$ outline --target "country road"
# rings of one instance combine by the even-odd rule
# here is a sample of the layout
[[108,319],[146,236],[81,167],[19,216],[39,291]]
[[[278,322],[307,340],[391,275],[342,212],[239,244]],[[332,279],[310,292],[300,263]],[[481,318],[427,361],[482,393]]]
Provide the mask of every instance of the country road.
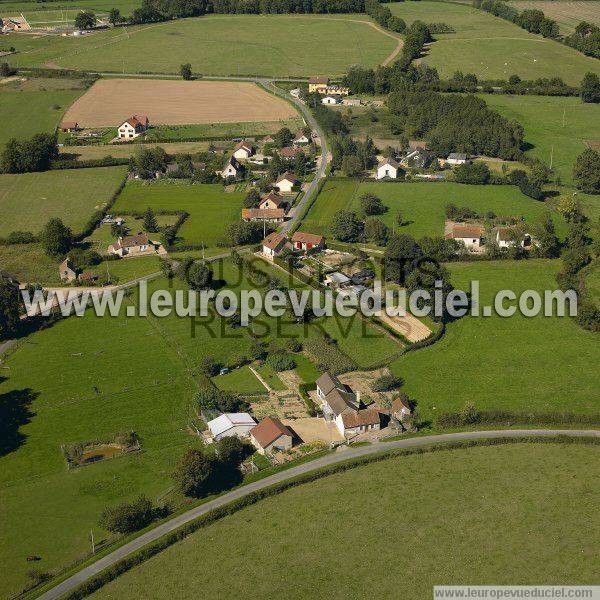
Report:
[[55,600],[97,574],[150,543],[207,513],[212,510],[249,494],[314,470],[348,460],[366,456],[389,450],[416,447],[439,443],[467,440],[509,438],[523,438],[532,436],[549,437],[560,435],[575,437],[600,437],[600,430],[551,430],[523,429],[464,432],[425,436],[378,443],[354,448],[343,447],[339,451],[275,474],[236,489],[217,498],[174,517],[138,537],[84,568],[40,596],[44,600]]

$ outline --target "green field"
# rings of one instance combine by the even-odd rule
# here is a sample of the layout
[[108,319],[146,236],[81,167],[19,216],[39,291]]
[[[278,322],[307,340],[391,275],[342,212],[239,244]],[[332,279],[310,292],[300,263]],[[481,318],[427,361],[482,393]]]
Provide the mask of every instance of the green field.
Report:
[[[285,391],[287,388],[278,375],[268,364],[264,364],[255,368],[260,375],[266,381],[270,388],[276,391]],[[304,355],[294,355],[294,360],[299,356],[305,358]]]
[[441,76],[448,77],[458,70],[464,73],[473,73],[483,79],[506,79],[514,73],[525,79],[534,79],[542,77],[561,77],[569,84],[578,85],[587,71],[600,73],[600,66],[597,60],[582,54],[557,42],[534,35],[509,22],[467,5],[444,2],[424,1],[388,4],[394,14],[410,23],[418,19],[427,23],[443,22],[455,28],[455,33],[435,35],[436,39],[422,62],[436,68]]
[[[343,18],[330,18],[326,16],[297,15],[214,15],[198,18],[192,18],[154,25],[128,28],[126,34],[121,31],[107,31],[84,38],[70,38],[63,42],[53,41],[39,42],[30,46],[37,51],[21,55],[19,59],[31,64],[52,60],[63,67],[138,72],[175,73],[182,62],[190,62],[195,72],[207,75],[309,75],[314,73],[343,74],[352,63],[372,67],[383,61],[396,47],[395,41],[368,24],[355,22],[356,18],[369,23],[368,17],[362,15]],[[235,34],[236,44],[230,42]]]
[[111,199],[125,177],[126,167],[97,168],[49,171],[41,173],[31,173],[16,175],[0,175],[0,212],[2,216],[0,223],[0,236],[5,236],[13,231],[30,231],[36,235],[50,218],[59,217],[76,233],[82,230],[94,212],[104,207]]
[[525,141],[533,146],[526,154],[540,158],[547,166],[551,165],[564,184],[572,184],[572,169],[576,158],[585,148],[584,141],[589,140],[600,141],[600,105],[582,103],[579,98],[570,98],[535,96],[514,96],[487,94],[481,96],[489,106],[507,118],[517,120],[525,129]]
[[[432,598],[432,585],[497,584],[591,584],[597,581],[598,550],[593,541],[600,532],[595,514],[600,492],[592,483],[600,476],[597,446],[540,444],[476,448],[394,458],[320,479],[266,499],[203,528],[99,590],[93,598],[129,598],[133,588],[140,597],[196,598],[199,588],[208,596],[221,597],[224,588],[231,597],[275,598],[283,594],[290,599],[322,598]],[[343,548],[356,548],[357,555],[349,569],[349,558]],[[268,563],[269,574],[258,567]]]
[[[0,85],[0,121],[2,125],[0,129],[0,151],[9,139],[15,137],[19,139],[27,138],[39,133],[52,133],[59,123],[64,112],[72,102],[80,96],[85,91],[81,86],[81,82],[69,80],[51,80],[44,79],[21,83],[13,83]],[[14,63],[13,59],[9,56],[8,61]]]
[[[465,317],[449,325],[445,336],[433,346],[404,356],[392,365],[393,372],[405,380],[404,391],[418,400],[419,411],[429,419],[443,412],[461,410],[468,401],[483,409],[494,408],[538,412],[598,412],[598,372],[591,365],[598,364],[600,349],[596,335],[583,330],[569,318],[539,316],[530,318],[515,314],[512,318],[491,317],[487,318]],[[456,288],[469,291],[471,280],[479,280],[482,305],[490,304],[496,291],[506,289],[518,293],[530,289],[539,291],[556,289],[555,274],[559,267],[558,261],[529,260],[517,262],[508,261],[451,265],[452,283]]]
[[265,388],[252,372],[248,366],[244,366],[234,370],[227,374],[218,376],[213,378],[213,382],[218,388],[222,390],[245,394],[266,394],[267,392]]
[[[325,185],[301,226],[302,231],[326,234],[333,215],[339,210],[352,210],[360,212],[360,196],[365,193],[372,193],[380,197],[389,210],[378,217],[390,227],[401,233],[407,233],[418,239],[425,236],[442,236],[444,232],[445,205],[451,202],[461,207],[468,207],[482,214],[492,210],[497,216],[507,216],[524,217],[529,222],[551,208],[541,202],[535,201],[525,196],[514,186],[488,186],[466,185],[447,182],[396,183],[362,182],[357,180],[331,179]],[[565,233],[566,228],[564,220],[555,213],[555,220],[559,234]],[[407,224],[398,229],[395,224],[395,217],[398,210],[402,212],[404,220]]]
[[[108,13],[112,7],[119,8],[122,14],[128,15],[136,8],[141,6],[141,2],[136,0],[60,0],[49,2],[34,2],[30,0],[23,2],[18,2],[10,1],[0,3],[0,15],[6,15],[11,16],[23,12],[27,18],[33,18],[33,20],[47,20],[47,17],[42,15],[53,13],[57,11],[72,11],[76,9],[89,10],[99,13]],[[41,18],[37,13],[41,13]]]
[[240,219],[240,213],[245,193],[237,192],[225,193],[221,184],[202,185],[198,184],[156,182],[148,183],[129,181],[112,209],[115,214],[123,212],[143,212],[149,207],[156,211],[187,211],[190,215],[180,229],[178,234],[181,243],[197,245],[204,244],[208,247],[214,247],[218,241],[224,238],[228,224]]

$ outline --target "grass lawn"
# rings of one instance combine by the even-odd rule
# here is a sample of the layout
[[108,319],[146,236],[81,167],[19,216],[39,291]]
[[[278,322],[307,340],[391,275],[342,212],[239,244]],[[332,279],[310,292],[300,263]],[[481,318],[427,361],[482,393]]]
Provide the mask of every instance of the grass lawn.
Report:
[[523,125],[525,132],[525,141],[534,146],[526,153],[540,159],[547,165],[551,165],[564,184],[573,184],[572,171],[576,157],[585,150],[584,140],[600,140],[600,105],[582,103],[579,98],[567,98],[536,96],[517,96],[486,94],[481,96],[489,106],[508,118],[516,120]]
[[126,167],[107,167],[101,168],[62,170],[14,175],[0,175],[0,212],[2,216],[0,223],[0,236],[5,236],[13,231],[30,231],[35,234],[39,233],[50,218],[58,217],[76,233],[82,230],[94,212],[104,207],[114,194],[125,177]]
[[[396,47],[395,40],[372,27],[366,15],[355,15],[333,18],[323,15],[209,15],[155,25],[127,28],[127,32],[110,30],[84,38],[65,38],[61,40],[47,40],[25,44],[20,55],[21,64],[38,64],[51,60],[63,67],[135,72],[177,73],[181,63],[190,62],[195,72],[207,75],[278,75],[282,76],[319,74],[342,75],[353,63],[372,68],[385,59]],[[237,45],[230,44],[233,35],[237,41]]]
[[225,139],[236,137],[250,137],[261,136],[276,132],[285,126],[294,132],[305,125],[300,118],[282,120],[257,122],[221,123],[201,124],[173,126],[160,125],[152,128],[146,138],[150,143],[154,139],[182,140],[203,137],[215,138],[221,136]]
[[305,383],[311,383],[316,381],[321,374],[321,373],[316,367],[314,363],[304,354],[296,354],[294,357],[296,364],[295,372],[301,379]]
[[175,183],[146,183],[134,181],[128,182],[113,208],[114,213],[137,211],[142,212],[149,207],[156,211],[167,210],[179,210],[188,212],[190,215],[179,230],[180,243],[199,245],[203,243],[208,247],[214,247],[219,240],[224,238],[227,226],[240,218],[240,212],[245,194],[237,192],[227,193],[220,184],[192,184],[179,182]]
[[[442,236],[444,232],[445,205],[451,202],[461,207],[467,206],[481,214],[492,211],[498,216],[509,216],[524,217],[529,222],[551,208],[545,204],[526,197],[515,186],[483,186],[458,184],[451,182],[419,183],[400,183],[360,182],[356,180],[338,180],[332,179],[326,183],[301,226],[301,230],[311,232],[326,234],[333,215],[340,210],[352,210],[360,212],[360,196],[365,193],[372,193],[380,197],[389,210],[378,217],[390,227],[395,228],[395,217],[398,210],[402,212],[404,219],[408,224],[398,229],[399,232],[409,234],[418,239],[425,236]],[[558,234],[566,233],[566,226],[562,217],[554,213]]]
[[[284,593],[287,598],[298,599],[319,596],[327,598],[393,598],[402,590],[402,598],[430,598],[434,584],[532,584],[542,581],[548,584],[591,584],[597,581],[598,552],[592,541],[598,530],[596,507],[600,497],[597,487],[591,484],[600,474],[598,446],[538,445],[483,447],[394,458],[319,479],[261,501],[192,534],[96,592],[94,598],[129,598],[133,588],[142,597],[166,596],[187,599],[196,598],[198,589],[217,598],[225,588],[231,597],[274,598]],[[347,555],[340,548],[361,548],[350,569]],[[399,568],[399,544],[402,555],[411,559]],[[269,577],[255,566],[269,563]]]
[[[599,409],[598,396],[598,371],[590,366],[599,362],[600,352],[597,336],[580,328],[568,317],[527,317],[516,315],[510,318],[492,317],[487,318],[465,317],[448,326],[445,336],[431,347],[407,354],[392,364],[392,372],[405,380],[403,390],[418,401],[419,412],[429,418],[446,411],[461,410],[468,401],[483,409],[494,408],[540,412],[565,411],[597,413]],[[491,304],[495,292],[505,289],[518,293],[530,289],[540,291],[557,289],[554,276],[559,267],[558,261],[531,260],[518,262],[507,261],[450,265],[453,286],[469,292],[471,280],[479,280],[481,290],[481,305]]]
[[21,2],[15,1],[2,2],[0,10],[0,15],[6,15],[11,16],[22,12],[28,17],[33,14],[32,19],[41,21],[48,19],[43,15],[53,13],[62,9],[66,11],[71,11],[75,9],[92,10],[101,13],[108,13],[112,7],[119,8],[122,14],[129,15],[133,10],[141,5],[140,0],[59,0],[50,4],[50,8],[43,3],[37,4],[29,0]]
[[[0,150],[2,150],[7,141],[14,137],[19,139],[28,138],[38,133],[52,133],[59,123],[66,108],[86,90],[81,87],[81,81],[73,80],[58,80],[58,85],[52,80],[45,79],[41,80],[34,79],[27,82],[16,82],[8,84],[0,85],[0,121],[2,125],[0,129]],[[9,62],[14,63],[18,58],[8,57]],[[10,45],[14,45],[12,41],[17,36],[10,36]]]
[[[285,391],[287,388],[281,380],[277,374],[267,363],[255,368],[260,375],[274,391]],[[296,360],[296,355],[294,355],[294,360]]]
[[235,392],[243,394],[266,394],[267,390],[252,372],[247,365],[234,370],[227,374],[214,377],[212,380],[217,387],[222,390]]
[[409,24],[418,19],[427,23],[443,22],[455,28],[455,33],[435,35],[436,39],[422,61],[437,69],[441,77],[450,77],[457,69],[465,73],[473,73],[483,79],[506,79],[514,73],[525,79],[560,76],[570,85],[578,85],[587,71],[600,73],[600,66],[597,61],[559,43],[530,33],[511,23],[468,5],[443,2],[424,1],[388,4],[394,14],[404,19]]

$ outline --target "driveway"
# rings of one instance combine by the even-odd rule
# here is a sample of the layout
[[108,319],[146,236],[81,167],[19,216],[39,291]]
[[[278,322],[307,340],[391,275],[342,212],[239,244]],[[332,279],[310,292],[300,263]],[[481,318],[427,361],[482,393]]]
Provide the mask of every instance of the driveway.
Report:
[[522,430],[501,430],[452,433],[404,439],[353,448],[347,448],[342,452],[336,452],[278,473],[236,489],[204,504],[174,517],[145,533],[81,570],[40,596],[45,600],[53,600],[72,590],[80,584],[155,540],[216,508],[254,492],[322,467],[388,450],[424,446],[430,444],[466,440],[508,438],[522,438],[532,436],[549,437],[560,435],[575,437],[600,437],[600,430],[573,430],[526,429]]

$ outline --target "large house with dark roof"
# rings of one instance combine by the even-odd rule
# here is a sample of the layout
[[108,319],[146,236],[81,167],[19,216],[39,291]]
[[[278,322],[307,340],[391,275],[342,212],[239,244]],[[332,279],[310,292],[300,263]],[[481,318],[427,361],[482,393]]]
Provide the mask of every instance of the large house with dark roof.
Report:
[[368,431],[380,429],[380,416],[378,410],[367,408],[362,410],[359,394],[355,393],[350,387],[340,382],[336,376],[326,372],[316,382],[317,397],[321,403],[321,409],[325,420],[334,422],[340,433],[346,437],[356,435]]

